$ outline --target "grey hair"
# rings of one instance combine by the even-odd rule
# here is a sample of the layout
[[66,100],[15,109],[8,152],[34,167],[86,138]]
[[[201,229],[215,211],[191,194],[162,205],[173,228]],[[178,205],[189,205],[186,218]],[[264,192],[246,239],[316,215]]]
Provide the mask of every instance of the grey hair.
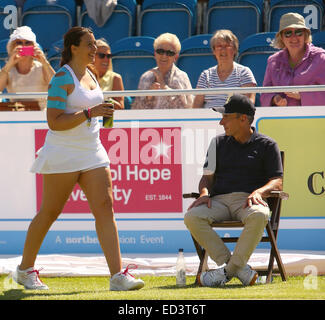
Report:
[[213,35],[210,40],[210,45],[213,52],[215,45],[215,44],[217,41],[217,40],[221,39],[233,45],[235,49],[234,60],[236,56],[237,56],[239,48],[239,43],[238,39],[235,35],[231,30],[223,29],[219,30],[217,30]]
[[160,43],[162,43],[166,42],[171,43],[174,47],[176,51],[176,53],[179,53],[181,50],[181,44],[178,38],[175,34],[169,33],[164,33],[162,34],[156,38],[153,45],[155,50],[157,49]]

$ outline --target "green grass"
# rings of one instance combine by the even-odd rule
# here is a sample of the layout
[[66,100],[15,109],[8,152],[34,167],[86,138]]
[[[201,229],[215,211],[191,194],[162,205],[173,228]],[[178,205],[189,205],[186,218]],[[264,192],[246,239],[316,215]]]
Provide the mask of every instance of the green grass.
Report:
[[[249,287],[243,287],[237,279],[233,279],[227,284],[225,288],[207,288],[199,287],[193,284],[195,279],[193,276],[187,278],[187,286],[183,288],[176,287],[174,277],[160,276],[143,276],[142,278],[146,283],[144,288],[138,291],[122,292],[109,292],[109,281],[107,277],[69,277],[43,278],[44,283],[48,285],[50,289],[46,291],[36,291],[26,290],[22,287],[12,282],[5,274],[0,277],[0,300],[202,300],[233,299],[237,300],[244,299],[267,300],[312,300],[325,299],[325,276],[318,276],[314,282],[310,282],[306,287],[306,277],[289,277],[288,281],[282,282],[280,277],[274,277],[272,284],[259,284]],[[317,288],[311,284],[317,284]]]

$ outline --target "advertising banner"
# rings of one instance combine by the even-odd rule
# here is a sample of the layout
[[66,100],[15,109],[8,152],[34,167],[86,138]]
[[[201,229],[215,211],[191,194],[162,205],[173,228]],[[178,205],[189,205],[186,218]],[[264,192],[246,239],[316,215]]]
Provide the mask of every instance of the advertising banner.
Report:
[[285,169],[284,188],[290,191],[290,201],[283,201],[283,213],[288,217],[304,217],[308,216],[319,217],[325,217],[325,151],[323,139],[325,138],[325,117],[312,117],[280,117],[261,118],[257,123],[257,129],[265,134],[273,137],[277,142],[281,150],[285,151]]
[[[182,195],[181,135],[181,128],[177,127],[167,128],[125,128],[101,129],[100,134],[101,141],[109,156],[113,187],[114,213],[160,213],[177,212],[182,213],[182,198],[176,195]],[[62,213],[91,213],[86,197],[79,185],[76,185],[64,208]],[[44,144],[47,129],[35,129],[35,154]],[[41,174],[36,174],[37,211],[40,209],[42,197],[42,178]]]

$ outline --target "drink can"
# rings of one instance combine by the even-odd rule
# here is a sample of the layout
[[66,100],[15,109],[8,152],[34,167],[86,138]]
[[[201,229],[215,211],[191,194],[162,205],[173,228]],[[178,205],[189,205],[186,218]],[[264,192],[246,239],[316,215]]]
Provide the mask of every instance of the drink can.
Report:
[[[111,128],[113,127],[113,123],[114,119],[113,120],[113,115],[110,117],[103,117],[103,127],[107,128]],[[112,105],[107,107],[114,109],[112,108],[114,108],[114,106],[113,99],[108,99],[108,100],[104,102],[106,103],[110,103]]]

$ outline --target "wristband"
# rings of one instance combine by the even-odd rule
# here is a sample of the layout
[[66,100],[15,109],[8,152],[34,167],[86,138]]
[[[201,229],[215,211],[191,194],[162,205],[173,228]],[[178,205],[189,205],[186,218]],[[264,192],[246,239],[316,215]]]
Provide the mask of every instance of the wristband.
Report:
[[90,113],[90,108],[86,109],[84,109],[83,112],[87,119],[87,126],[90,127],[91,120]]
[[83,112],[87,119],[88,121],[89,117],[88,110],[86,109],[84,109]]

